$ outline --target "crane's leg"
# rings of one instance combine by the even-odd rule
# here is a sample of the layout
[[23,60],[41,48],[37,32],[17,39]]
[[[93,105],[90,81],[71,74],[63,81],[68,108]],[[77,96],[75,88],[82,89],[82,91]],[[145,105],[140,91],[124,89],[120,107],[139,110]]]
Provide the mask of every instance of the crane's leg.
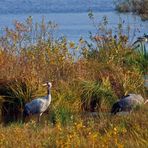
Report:
[[130,109],[129,112],[130,115],[133,111],[133,109]]
[[38,114],[37,124],[38,123],[40,123],[40,118],[42,114],[41,112],[40,114]]
[[40,114],[39,114],[37,119],[37,123],[40,123]]
[[132,106],[131,108],[130,106],[127,111],[128,111],[129,114],[131,114],[133,110]]

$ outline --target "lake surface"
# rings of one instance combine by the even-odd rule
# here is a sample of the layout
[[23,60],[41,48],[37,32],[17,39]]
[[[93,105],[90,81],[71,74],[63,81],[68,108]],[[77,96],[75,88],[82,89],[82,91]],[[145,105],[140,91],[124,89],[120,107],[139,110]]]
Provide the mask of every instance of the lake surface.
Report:
[[137,36],[143,35],[143,33],[147,33],[148,24],[147,20],[146,22],[142,22],[138,16],[134,16],[130,14],[121,14],[117,13],[114,9],[114,6],[112,0],[4,0],[0,2],[0,25],[1,31],[6,27],[11,27],[13,26],[13,22],[14,20],[18,20],[22,22],[29,16],[33,17],[34,22],[40,22],[43,16],[45,17],[46,21],[53,21],[57,23],[59,27],[57,28],[59,28],[56,33],[56,37],[65,36],[69,39],[68,40],[78,41],[80,37],[87,39],[89,38],[89,32],[95,33],[97,31],[96,30],[93,26],[88,16],[88,10],[93,10],[97,23],[101,22],[103,16],[107,16],[109,21],[109,25],[112,29],[116,30],[117,25],[119,22],[120,18],[125,21],[125,25],[126,27],[129,23],[133,34],[137,29],[141,32],[137,32]]

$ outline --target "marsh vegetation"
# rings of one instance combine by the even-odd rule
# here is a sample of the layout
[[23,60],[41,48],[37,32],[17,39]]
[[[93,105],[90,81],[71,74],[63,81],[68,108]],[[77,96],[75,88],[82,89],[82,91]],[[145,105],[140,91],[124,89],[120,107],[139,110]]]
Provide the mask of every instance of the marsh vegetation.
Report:
[[[148,146],[147,137],[148,139],[147,106],[141,108],[128,116],[117,116],[112,118],[108,115],[103,114],[110,111],[112,104],[119,98],[126,94],[134,92],[140,94],[146,98],[148,91],[144,84],[143,75],[148,71],[148,63],[147,56],[141,54],[133,50],[128,41],[129,36],[122,32],[122,24],[119,24],[116,37],[108,26],[108,19],[104,17],[101,24],[97,28],[95,36],[91,34],[91,43],[81,38],[77,44],[68,40],[64,36],[56,40],[53,35],[57,25],[51,22],[45,23],[44,19],[39,23],[33,23],[31,16],[23,23],[16,21],[13,29],[6,28],[4,34],[0,39],[0,98],[1,116],[0,137],[0,145],[6,147],[15,147],[16,145],[20,147],[96,147],[104,147],[112,145],[116,147],[131,147]],[[42,124],[38,126],[32,121],[25,124],[21,123],[24,104],[35,97],[45,95],[47,91],[40,85],[47,80],[51,80],[53,84],[52,91],[52,101],[48,111],[42,120]],[[94,118],[90,113],[91,111],[100,113]],[[93,14],[90,12],[89,17],[93,20]]]

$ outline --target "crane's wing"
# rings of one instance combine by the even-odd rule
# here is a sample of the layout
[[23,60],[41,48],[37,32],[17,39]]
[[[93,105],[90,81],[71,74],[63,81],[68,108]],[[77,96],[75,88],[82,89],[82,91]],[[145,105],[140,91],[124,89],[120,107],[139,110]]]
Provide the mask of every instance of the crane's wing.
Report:
[[46,110],[45,105],[46,107],[45,103],[46,105],[46,100],[42,98],[37,98],[39,99],[35,99],[31,101],[31,102],[26,104],[25,107],[27,107],[30,113],[33,114],[40,113]]
[[141,95],[137,94],[128,94],[130,95],[126,98],[125,99],[129,104],[134,105],[139,105],[143,103],[144,103],[144,99]]
[[120,100],[119,103],[123,111],[124,110],[130,110],[135,107],[142,104],[144,101],[144,100],[141,95],[131,94],[130,95]]

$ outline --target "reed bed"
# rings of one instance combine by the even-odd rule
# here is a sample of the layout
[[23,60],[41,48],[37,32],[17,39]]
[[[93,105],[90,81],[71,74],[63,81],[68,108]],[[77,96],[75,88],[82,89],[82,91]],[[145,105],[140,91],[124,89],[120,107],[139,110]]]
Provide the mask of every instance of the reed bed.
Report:
[[[112,104],[120,97],[129,93],[140,93],[143,97],[147,98],[147,91],[144,85],[143,75],[146,73],[148,65],[146,57],[141,55],[141,56],[128,45],[128,36],[122,33],[122,24],[119,28],[118,36],[113,36],[109,28],[107,30],[107,19],[104,17],[102,28],[95,37],[91,36],[91,43],[81,38],[78,44],[67,40],[65,37],[58,39],[54,38],[54,31],[57,25],[50,22],[46,24],[44,19],[39,23],[34,23],[30,16],[24,23],[16,21],[13,29],[6,28],[4,34],[0,39],[0,102],[1,114],[0,137],[0,143],[1,147],[89,147],[147,147],[148,130],[147,119],[147,106],[142,107],[130,115],[126,116],[121,116],[111,117],[109,114]],[[51,91],[52,95],[52,102],[48,110],[45,114],[40,125],[36,125],[33,118],[26,123],[22,124],[22,112],[25,103],[31,100],[35,97],[41,96],[46,94],[46,90],[41,87],[42,83],[49,80],[54,84]],[[95,116],[90,114],[92,111],[99,113]],[[89,18],[93,20],[93,15],[90,13]],[[104,31],[106,35],[102,35]]]

